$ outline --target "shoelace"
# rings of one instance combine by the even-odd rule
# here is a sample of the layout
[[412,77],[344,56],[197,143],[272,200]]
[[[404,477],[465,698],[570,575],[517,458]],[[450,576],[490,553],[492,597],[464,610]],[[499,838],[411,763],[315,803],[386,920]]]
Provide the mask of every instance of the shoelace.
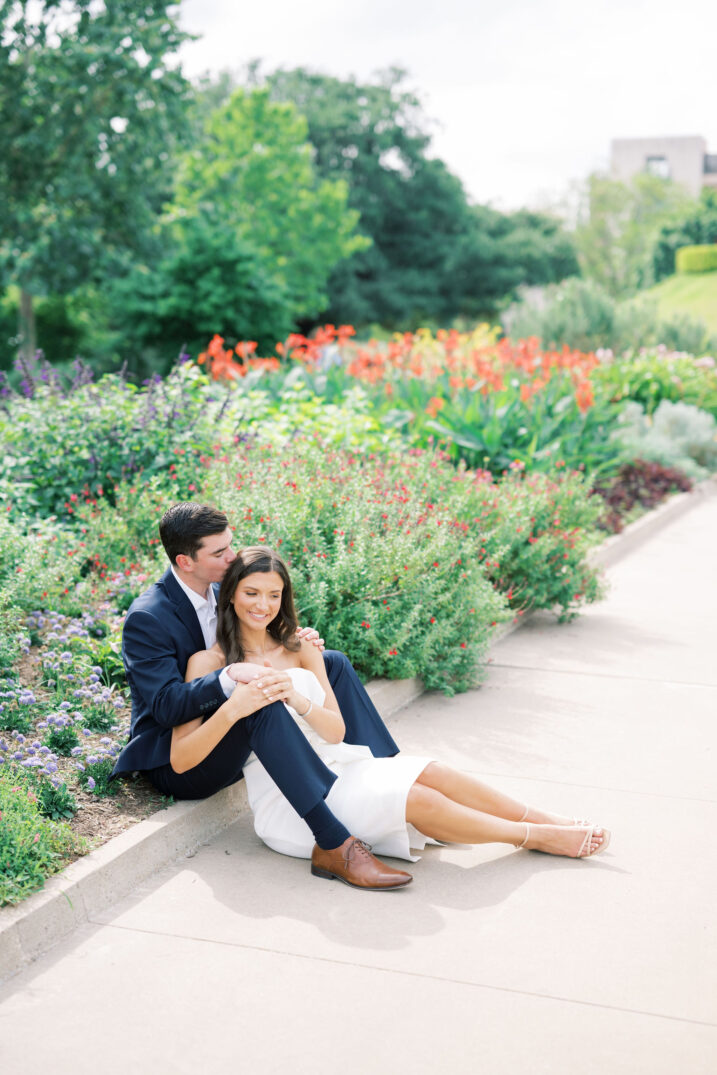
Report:
[[371,855],[372,846],[359,839],[354,839],[344,854],[344,860],[347,866],[355,850],[365,855]]

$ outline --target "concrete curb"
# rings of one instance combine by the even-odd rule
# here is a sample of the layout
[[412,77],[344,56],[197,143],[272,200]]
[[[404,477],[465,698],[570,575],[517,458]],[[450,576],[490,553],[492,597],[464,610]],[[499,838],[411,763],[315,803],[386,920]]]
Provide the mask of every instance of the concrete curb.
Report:
[[[0,982],[6,980],[49,949],[83,923],[129,894],[137,885],[182,855],[188,855],[248,810],[245,786],[241,782],[205,800],[179,802],[127,830],[48,880],[44,888],[17,906],[0,908]],[[688,493],[678,495],[607,540],[591,553],[590,560],[599,567],[611,566],[678,516],[690,510],[705,496],[717,492],[717,482],[707,480]],[[366,687],[390,727],[393,716],[424,692],[420,679],[400,680],[374,680]],[[527,616],[496,631],[494,644],[527,621]]]

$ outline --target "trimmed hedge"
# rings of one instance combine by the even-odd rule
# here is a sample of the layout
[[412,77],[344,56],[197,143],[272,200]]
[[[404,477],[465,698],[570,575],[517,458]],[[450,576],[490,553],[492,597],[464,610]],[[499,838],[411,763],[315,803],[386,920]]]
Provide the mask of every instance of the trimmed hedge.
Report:
[[704,244],[683,247],[677,250],[675,264],[677,273],[702,273],[717,270],[717,244]]

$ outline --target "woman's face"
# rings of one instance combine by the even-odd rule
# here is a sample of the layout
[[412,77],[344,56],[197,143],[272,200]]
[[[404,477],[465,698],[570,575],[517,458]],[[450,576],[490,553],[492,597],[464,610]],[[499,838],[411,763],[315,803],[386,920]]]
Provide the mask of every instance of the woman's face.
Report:
[[282,578],[275,572],[256,572],[244,577],[238,584],[233,597],[232,603],[240,625],[252,631],[267,627],[277,615],[280,609],[283,587]]

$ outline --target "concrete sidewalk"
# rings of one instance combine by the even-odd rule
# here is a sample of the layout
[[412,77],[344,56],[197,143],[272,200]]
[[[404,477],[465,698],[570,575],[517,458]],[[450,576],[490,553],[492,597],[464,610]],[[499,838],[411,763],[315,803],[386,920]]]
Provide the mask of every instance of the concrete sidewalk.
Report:
[[403,749],[450,761],[526,801],[590,817],[614,831],[607,854],[587,863],[522,852],[500,846],[431,848],[425,852],[406,891],[366,894],[310,877],[307,863],[274,855],[259,843],[245,814],[194,855],[155,874],[124,900],[91,920],[0,989],[0,1070],[6,1075],[46,1072],[266,1073],[383,1072],[588,1073],[699,1073],[717,1070],[717,952],[713,889],[717,881],[715,763],[717,696],[716,547],[717,497],[705,498],[608,571],[611,594],[569,626],[540,615],[494,646],[492,666],[482,689],[451,699],[424,695],[391,724]]

